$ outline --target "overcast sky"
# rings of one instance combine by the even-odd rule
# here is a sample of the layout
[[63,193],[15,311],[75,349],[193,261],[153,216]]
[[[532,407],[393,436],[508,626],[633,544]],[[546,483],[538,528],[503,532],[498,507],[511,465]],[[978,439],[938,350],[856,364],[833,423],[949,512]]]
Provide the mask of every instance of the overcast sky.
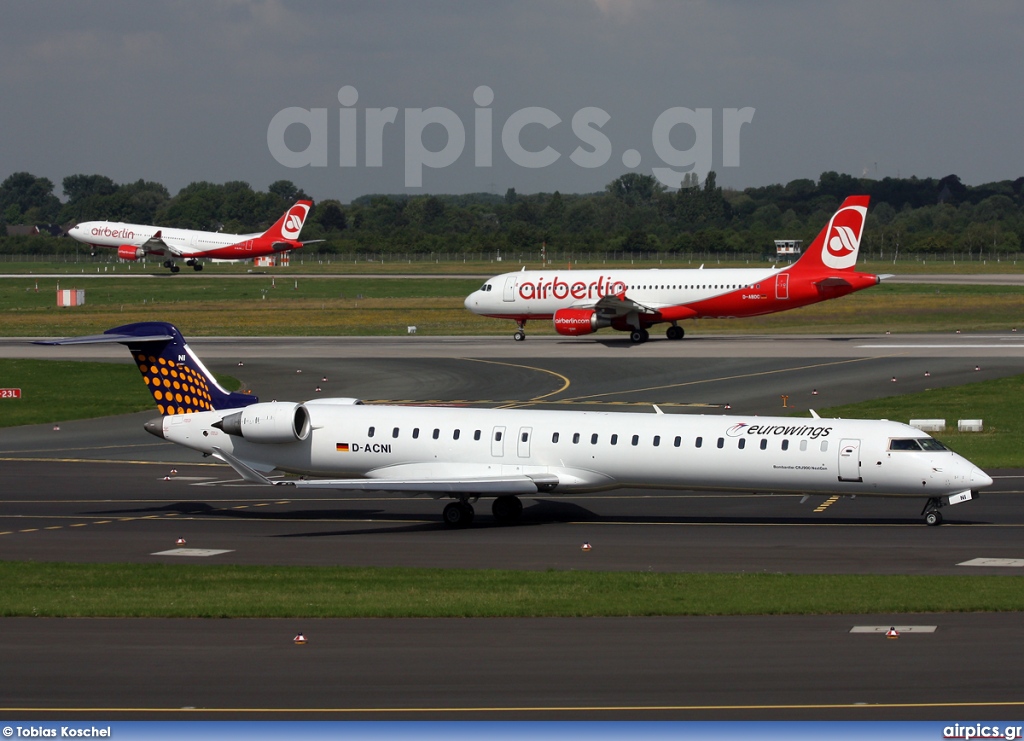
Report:
[[[362,0],[301,2],[230,0],[175,2],[17,0],[5,3],[0,45],[0,179],[21,170],[59,182],[70,174],[104,174],[121,183],[142,179],[162,182],[173,194],[190,182],[242,180],[261,190],[275,180],[290,179],[317,199],[350,199],[368,193],[554,192],[593,192],[627,171],[652,174],[655,168],[714,169],[720,184],[739,188],[813,178],[830,169],[855,175],[940,177],[956,172],[969,185],[1022,176],[1024,4],[1013,0],[971,3],[871,0],[861,2],[588,0],[502,2]],[[304,109],[314,123],[300,124],[288,109]],[[380,132],[379,166],[373,161],[377,148],[367,130]],[[394,107],[393,124],[370,123]],[[342,125],[343,109],[357,127]]]

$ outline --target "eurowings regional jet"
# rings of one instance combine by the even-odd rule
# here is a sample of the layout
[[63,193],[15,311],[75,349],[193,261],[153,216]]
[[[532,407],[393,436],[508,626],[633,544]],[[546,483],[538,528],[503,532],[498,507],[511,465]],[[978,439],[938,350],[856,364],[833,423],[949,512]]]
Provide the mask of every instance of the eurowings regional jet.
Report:
[[505,273],[490,279],[464,300],[466,308],[479,315],[513,320],[519,325],[513,336],[516,341],[524,340],[527,320],[552,320],[558,334],[570,336],[586,335],[606,326],[629,332],[632,343],[646,342],[651,325],[668,322],[667,339],[682,339],[685,331],[678,323],[686,319],[748,317],[784,311],[835,298],[879,284],[887,276],[856,272],[855,266],[870,197],[849,196],[797,262],[783,268],[718,269],[570,270],[546,270]]
[[[475,518],[472,504],[482,497],[494,497],[492,513],[499,522],[514,522],[522,513],[521,495],[531,498],[634,487],[746,493],[755,492],[910,497],[926,499],[922,513],[928,525],[941,524],[941,507],[970,500],[993,479],[922,431],[898,422],[848,419],[752,417],[678,414],[611,413],[523,409],[482,409],[363,404],[354,398],[324,398],[303,402],[260,402],[256,396],[224,391],[171,323],[149,322],[118,326],[100,335],[37,342],[50,345],[121,343],[128,347],[162,415],[144,425],[154,435],[226,462],[247,482],[277,487],[394,492],[454,499],[442,512],[446,525],[465,527]],[[269,478],[274,470],[318,478]]]
[[204,268],[199,258],[240,260],[289,251],[320,240],[299,241],[299,235],[312,205],[312,201],[300,200],[290,207],[286,213],[265,232],[240,235],[115,222],[96,221],[80,223],[69,230],[68,234],[78,241],[94,247],[111,247],[117,249],[118,257],[125,260],[137,260],[148,254],[168,257],[162,264],[176,274],[180,269],[174,262],[174,258],[181,258],[197,272]]

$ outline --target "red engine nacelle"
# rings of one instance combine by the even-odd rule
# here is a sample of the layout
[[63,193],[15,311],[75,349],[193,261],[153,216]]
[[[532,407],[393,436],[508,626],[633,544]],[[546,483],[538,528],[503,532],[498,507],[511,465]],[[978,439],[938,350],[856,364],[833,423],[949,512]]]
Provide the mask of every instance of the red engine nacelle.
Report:
[[558,309],[553,316],[554,328],[559,334],[569,336],[579,336],[592,333],[603,327],[610,326],[610,321],[597,316],[593,309],[568,309]]
[[131,245],[121,245],[118,249],[118,258],[126,260],[135,260],[139,259],[145,255],[145,252],[142,248]]

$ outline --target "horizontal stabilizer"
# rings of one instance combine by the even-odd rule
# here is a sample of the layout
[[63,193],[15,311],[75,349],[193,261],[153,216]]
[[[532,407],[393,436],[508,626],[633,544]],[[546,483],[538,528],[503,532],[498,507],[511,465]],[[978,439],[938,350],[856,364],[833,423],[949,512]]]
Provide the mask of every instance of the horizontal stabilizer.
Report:
[[849,287],[852,285],[847,280],[841,277],[832,276],[815,282],[816,286],[823,288],[845,287]]
[[145,335],[115,334],[117,333],[57,339],[59,340],[44,340],[34,341],[33,344],[44,345],[68,345],[114,343],[133,343],[164,342],[175,339],[172,334],[160,333]]

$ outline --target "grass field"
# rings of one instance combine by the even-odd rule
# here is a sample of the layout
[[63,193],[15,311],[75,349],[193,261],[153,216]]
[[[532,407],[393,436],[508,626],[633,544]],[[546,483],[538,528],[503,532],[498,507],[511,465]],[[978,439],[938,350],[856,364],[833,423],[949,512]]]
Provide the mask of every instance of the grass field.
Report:
[[88,564],[9,562],[0,562],[0,580],[5,586],[0,616],[103,617],[304,617],[539,617],[791,614],[845,614],[1024,610],[1024,580],[1014,576],[914,576],[731,574],[561,571],[529,571],[389,568],[223,566],[160,564]]
[[[461,257],[454,254],[436,255],[346,255],[320,256],[313,253],[294,252],[290,267],[256,268],[250,263],[204,263],[204,270],[198,275],[185,266],[178,278],[260,274],[285,278],[294,273],[317,273],[337,275],[398,274],[491,276],[526,268],[530,270],[543,268],[539,251],[506,256],[501,260],[478,253]],[[857,270],[879,274],[960,274],[1013,273],[1024,269],[1024,255],[1011,254],[997,258],[953,259],[950,253],[941,257],[904,255],[896,260],[862,250],[857,263]],[[789,263],[745,255],[740,257],[663,254],[647,254],[630,258],[617,259],[581,254],[552,254],[546,267],[550,269],[631,268],[696,268],[703,264],[707,267],[767,267],[775,264],[783,266]],[[68,256],[65,260],[39,261],[20,260],[18,255],[6,256],[0,263],[0,274],[37,274],[58,273],[68,275],[125,273],[165,277],[169,272],[155,260],[131,264],[117,261],[112,252],[101,251],[96,258]]]
[[[822,416],[851,417],[899,420],[944,418],[947,422],[947,431],[932,434],[947,445],[979,466],[987,469],[1024,467],[1024,417],[1021,413],[1021,400],[1024,396],[1024,375],[1020,375],[956,387],[931,390],[920,393],[896,396],[818,411]],[[983,419],[985,432],[957,432],[958,419]]]
[[[62,336],[96,333],[121,324],[139,321],[172,321],[188,336],[302,335],[313,336],[403,335],[411,324],[425,335],[511,335],[515,323],[473,315],[462,306],[465,296],[480,286],[477,279],[295,279],[287,281],[262,277],[250,279],[219,278],[158,280],[96,279],[85,284],[86,305],[72,308],[56,308],[56,279],[39,280],[39,293],[35,292],[36,279],[7,279],[0,281],[0,316],[5,337]],[[787,312],[746,319],[706,319],[683,324],[693,334],[842,333],[980,331],[1006,331],[1024,324],[1024,291],[1014,286],[947,286],[884,284],[846,297]],[[528,334],[554,335],[552,323],[541,320],[527,325]]]
[[[21,399],[0,399],[0,427],[7,427],[100,417],[155,409],[155,403],[134,364],[16,359],[2,359],[0,363],[0,387],[21,389]],[[230,376],[218,376],[218,381],[229,390],[237,390],[241,382]]]

